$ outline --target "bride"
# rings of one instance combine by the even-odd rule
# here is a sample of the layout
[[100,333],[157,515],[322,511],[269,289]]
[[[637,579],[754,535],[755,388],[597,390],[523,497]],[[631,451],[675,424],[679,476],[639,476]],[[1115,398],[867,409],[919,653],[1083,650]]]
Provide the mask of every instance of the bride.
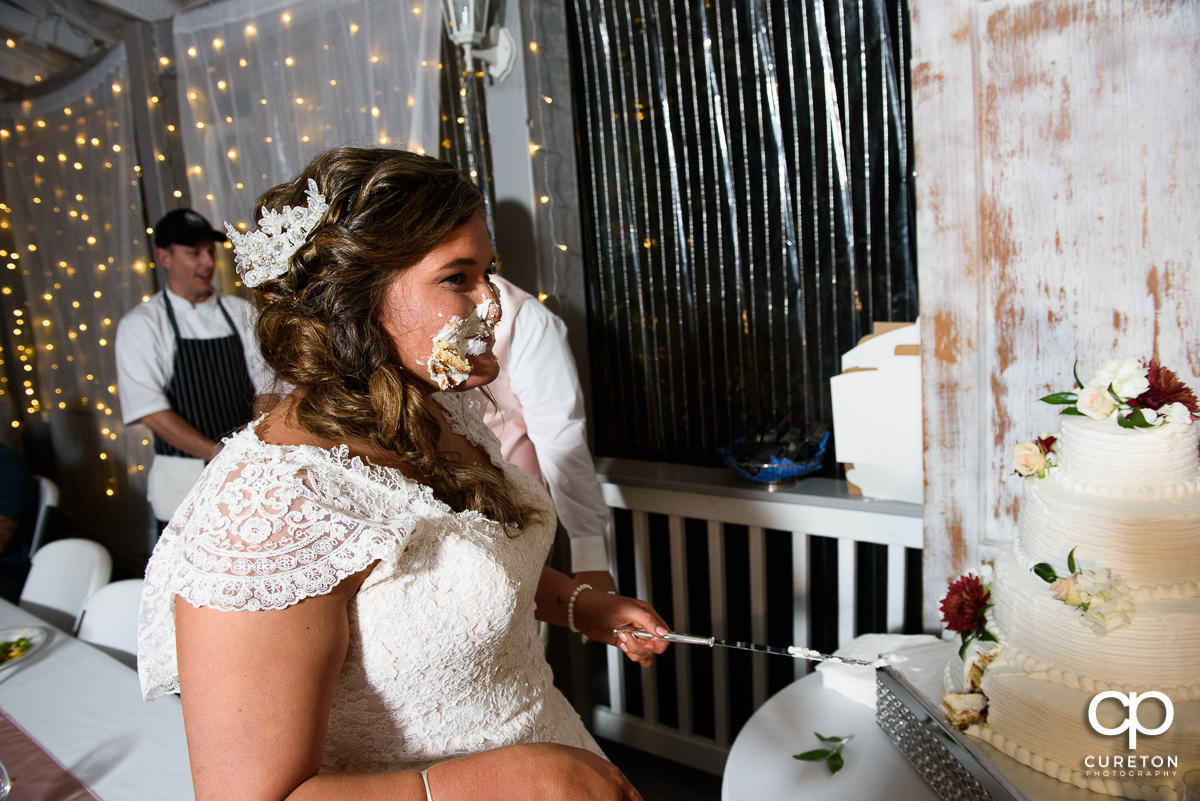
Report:
[[476,188],[446,163],[398,150],[339,148],[318,156],[295,180],[268,191],[258,202],[259,229],[243,235],[231,230],[239,273],[255,290],[262,355],[292,392],[271,412],[227,439],[164,533],[148,564],[139,622],[139,672],[145,699],[180,692],[197,800],[403,799],[638,799],[637,793],[604,756],[551,680],[534,617],[619,647],[644,666],[666,643],[612,632],[633,627],[665,634],[667,626],[648,604],[592,589],[544,565],[556,524],[549,498],[536,480],[500,460],[497,441],[481,421],[482,390],[498,374],[490,337],[501,310],[488,276],[495,261]]

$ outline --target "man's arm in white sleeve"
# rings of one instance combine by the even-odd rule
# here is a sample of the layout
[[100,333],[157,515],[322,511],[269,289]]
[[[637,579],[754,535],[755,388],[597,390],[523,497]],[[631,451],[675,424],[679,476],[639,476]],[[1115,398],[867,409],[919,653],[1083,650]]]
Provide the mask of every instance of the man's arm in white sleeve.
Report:
[[535,447],[539,465],[554,502],[560,520],[570,537],[572,572],[609,571],[608,549],[611,514],[603,499],[587,440],[583,399],[575,363],[567,343],[565,323],[535,300],[528,300],[523,304],[513,323],[511,354],[506,369],[514,393],[521,403],[528,434]]
[[170,379],[173,342],[169,354],[160,332],[156,330],[151,317],[139,309],[123,317],[119,323],[114,344],[119,406],[123,424],[128,426],[140,422],[144,416],[172,408],[165,392]]

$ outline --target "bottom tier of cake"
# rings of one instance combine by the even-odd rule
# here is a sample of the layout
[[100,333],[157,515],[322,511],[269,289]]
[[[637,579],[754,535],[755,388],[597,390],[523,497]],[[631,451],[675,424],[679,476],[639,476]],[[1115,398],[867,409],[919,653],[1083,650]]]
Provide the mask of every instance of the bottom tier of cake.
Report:
[[[1134,749],[1129,747],[1129,731],[1108,735],[1095,731],[1089,720],[1089,707],[1097,692],[1068,688],[1017,669],[1003,650],[984,675],[982,689],[987,698],[987,724],[970,726],[966,733],[982,739],[1019,762],[1062,781],[1100,793],[1150,801],[1182,801],[1182,774],[1200,767],[1200,701],[1172,701],[1170,708],[1173,718],[1168,728],[1158,736],[1138,735]],[[1094,708],[1099,728],[1112,731],[1135,719],[1126,705],[1111,697]],[[1136,707],[1141,730],[1154,730],[1164,722],[1166,706],[1149,698]]]

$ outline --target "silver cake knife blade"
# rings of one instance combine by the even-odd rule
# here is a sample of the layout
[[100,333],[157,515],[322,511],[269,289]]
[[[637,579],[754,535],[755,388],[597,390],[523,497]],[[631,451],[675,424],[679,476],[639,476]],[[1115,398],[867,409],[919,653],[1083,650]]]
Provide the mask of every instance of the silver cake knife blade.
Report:
[[721,640],[715,638],[671,632],[664,635],[656,635],[642,630],[614,629],[614,634],[627,633],[639,639],[653,639],[682,644],[704,645],[710,647],[722,647],[759,653],[785,656],[813,661],[828,661],[851,665],[871,667],[881,667],[886,664],[886,660],[871,661],[822,653],[811,649],[794,646],[783,648],[739,641]]

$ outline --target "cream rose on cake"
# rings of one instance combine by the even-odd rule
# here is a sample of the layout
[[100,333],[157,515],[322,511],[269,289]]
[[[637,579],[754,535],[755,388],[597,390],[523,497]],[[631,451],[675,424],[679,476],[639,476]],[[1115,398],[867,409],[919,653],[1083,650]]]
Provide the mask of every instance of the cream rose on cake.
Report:
[[1113,400],[1108,389],[1103,387],[1087,386],[1079,391],[1075,408],[1090,418],[1100,420],[1107,419],[1118,407]]
[[1030,441],[1016,443],[1013,448],[1013,459],[1017,473],[1024,476],[1033,475],[1045,469],[1046,465],[1045,455],[1035,443]]
[[1050,434],[1044,434],[1035,440],[1018,442],[1013,448],[1012,455],[1015,473],[1024,477],[1035,475],[1040,478],[1044,478],[1048,469],[1056,465],[1057,461],[1055,445],[1057,438]]
[[1078,586],[1079,574],[1072,573],[1070,576],[1056,579],[1051,585],[1055,592],[1054,598],[1059,600],[1070,606],[1078,606],[1084,602]]

